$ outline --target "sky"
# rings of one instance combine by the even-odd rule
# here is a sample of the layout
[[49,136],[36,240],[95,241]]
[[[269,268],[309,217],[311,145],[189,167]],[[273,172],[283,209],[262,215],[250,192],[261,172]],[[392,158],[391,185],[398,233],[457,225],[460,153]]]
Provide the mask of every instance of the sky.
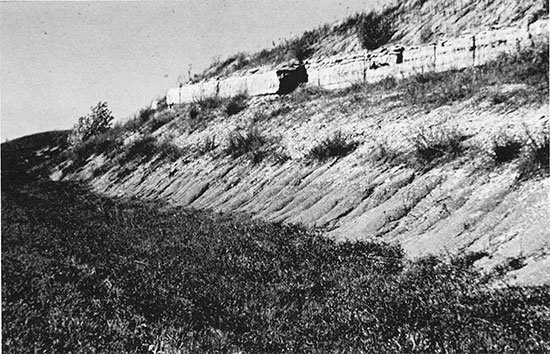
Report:
[[183,0],[179,1],[106,1],[86,2],[82,1],[0,2],[0,134],[3,141],[38,132],[71,128],[80,116],[88,114],[91,106],[102,100],[107,102],[117,121],[127,119],[154,100],[165,95],[168,89],[177,86],[179,76],[186,77],[189,70],[194,74],[200,73],[217,57],[222,59],[241,51],[252,52],[278,44],[283,39],[295,36],[326,23],[331,23],[360,11],[382,7],[384,0]]

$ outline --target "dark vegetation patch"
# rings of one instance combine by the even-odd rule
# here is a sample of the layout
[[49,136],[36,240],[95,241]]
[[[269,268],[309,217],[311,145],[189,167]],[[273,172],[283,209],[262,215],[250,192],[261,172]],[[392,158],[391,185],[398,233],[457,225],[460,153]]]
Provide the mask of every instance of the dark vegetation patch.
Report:
[[35,134],[8,141],[1,144],[1,153],[2,183],[6,181],[34,179],[39,175],[42,175],[46,169],[45,167],[50,166],[60,159],[62,154],[68,147],[68,137],[72,131],[66,130],[64,131],[53,131]]
[[2,349],[8,353],[46,352],[50,353],[87,352],[116,353],[179,352],[207,353],[218,352],[278,353],[347,352],[385,353],[493,353],[544,352],[550,343],[550,290],[547,286],[494,288],[487,286],[492,277],[479,275],[472,266],[478,255],[458,256],[449,262],[433,256],[407,262],[400,247],[368,242],[336,242],[296,226],[256,222],[135,201],[119,202],[94,195],[75,184],[38,182],[18,186],[2,184]]
[[163,111],[159,113],[153,116],[153,117],[149,122],[148,127],[150,132],[153,132],[157,130],[175,118],[175,116],[174,112],[170,111]]
[[526,131],[528,138],[526,145],[526,153],[521,159],[519,164],[520,178],[521,180],[542,176],[546,176],[550,175],[550,135],[547,130],[540,137],[536,137],[527,131]]
[[443,128],[439,127],[435,128],[421,127],[408,139],[413,149],[411,153],[416,160],[423,165],[429,164],[435,160],[445,157],[456,157],[465,151],[465,147],[463,146],[463,142],[467,137],[455,128]]
[[265,157],[266,151],[263,146],[269,141],[265,136],[263,136],[257,128],[251,126],[244,134],[241,130],[236,130],[230,133],[227,139],[227,144],[224,150],[225,154],[235,158],[245,155],[249,157],[251,162],[258,163]]
[[523,143],[517,138],[505,133],[501,133],[493,138],[492,147],[492,156],[495,162],[499,164],[507,162],[512,160],[519,156],[520,153],[523,146]]
[[119,158],[118,163],[123,164],[133,160],[140,159],[143,161],[147,161],[158,155],[159,159],[171,161],[175,161],[185,153],[186,151],[171,142],[163,141],[158,141],[152,136],[148,135],[139,138],[123,147],[122,154]]
[[205,155],[203,154],[209,153],[215,150],[218,146],[215,136],[211,136],[213,137],[207,137],[200,142],[197,147],[197,153],[200,155]]
[[380,12],[373,11],[361,14],[357,22],[357,34],[364,49],[373,50],[378,48],[388,43],[396,31],[396,10],[400,7],[397,6],[393,7],[388,7]]
[[312,148],[308,153],[306,157],[309,160],[323,162],[329,159],[339,157],[343,157],[355,150],[358,145],[357,141],[353,141],[350,137],[346,135],[341,132],[336,132],[335,134],[329,137],[322,141],[317,145]]
[[244,110],[247,106],[246,102],[249,96],[243,93],[242,93],[227,99],[225,106],[225,111],[228,116],[231,116],[236,114]]

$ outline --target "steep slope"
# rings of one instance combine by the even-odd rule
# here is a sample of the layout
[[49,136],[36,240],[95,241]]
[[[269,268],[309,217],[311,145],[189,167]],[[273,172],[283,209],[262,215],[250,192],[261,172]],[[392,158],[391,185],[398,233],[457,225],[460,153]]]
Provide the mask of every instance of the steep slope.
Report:
[[[75,173],[59,171],[53,174],[54,179],[85,179],[98,191],[111,196],[169,200],[173,203],[194,208],[243,213],[268,220],[303,224],[324,229],[329,236],[341,239],[374,239],[401,243],[409,256],[476,251],[486,252],[488,256],[478,262],[480,266],[505,268],[513,263],[510,282],[531,283],[549,283],[550,249],[547,216],[548,164],[533,175],[530,151],[548,143],[548,106],[544,87],[534,88],[526,83],[488,86],[471,96],[444,104],[414,103],[399,89],[389,90],[368,86],[337,92],[315,92],[300,90],[289,96],[250,98],[244,111],[228,116],[224,106],[200,114],[197,119],[210,119],[202,125],[191,119],[195,105],[185,106],[157,113],[156,120],[168,116],[173,120],[152,131],[155,118],[140,131],[125,138],[130,147],[116,155],[98,155]],[[339,131],[356,149],[343,158],[335,157],[322,162],[312,157],[311,151]],[[142,141],[145,132],[160,142],[172,142],[179,146],[181,157],[172,162],[163,160],[164,154],[139,154],[129,157],[129,152]],[[495,145],[501,138],[519,142],[521,150],[501,161],[495,155]],[[235,136],[252,137],[264,143],[242,154],[234,154],[230,151]],[[434,157],[422,156],[422,144],[438,146]],[[446,150],[445,140],[461,146],[454,151]],[[452,73],[443,80],[456,81]]]
[[[452,254],[469,251],[485,252],[486,256],[476,262],[479,266],[508,274],[508,283],[537,284],[550,282],[550,237],[548,223],[549,162],[548,157],[548,48],[546,44],[510,55],[504,55],[485,65],[440,73],[421,73],[399,80],[389,78],[375,84],[357,84],[345,90],[327,91],[313,87],[300,88],[290,95],[250,97],[241,95],[233,98],[203,97],[195,102],[168,107],[164,103],[153,109],[142,110],[136,118],[84,143],[67,153],[67,159],[50,174],[53,180],[84,180],[97,191],[110,196],[166,200],[186,207],[246,214],[271,221],[302,224],[322,230],[335,239],[370,239],[400,243],[411,258],[427,254]],[[455,34],[480,24],[528,23],[545,13],[543,2],[497,1],[447,3],[431,1],[402,2],[384,12],[402,19],[399,23],[404,32],[396,32],[392,40],[415,44],[426,25],[436,32]],[[351,28],[361,15],[305,36],[307,46],[323,43],[310,54],[321,55],[337,34],[342,36],[342,45],[353,51]],[[264,59],[274,59],[264,52]]]

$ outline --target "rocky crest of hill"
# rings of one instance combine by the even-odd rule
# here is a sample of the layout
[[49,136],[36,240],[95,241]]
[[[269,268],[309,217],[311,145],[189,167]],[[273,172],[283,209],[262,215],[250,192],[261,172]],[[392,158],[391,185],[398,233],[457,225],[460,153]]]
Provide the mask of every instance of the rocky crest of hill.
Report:
[[239,53],[232,56],[223,61],[214,62],[205,72],[197,76],[195,80],[227,75],[264,66],[271,68],[295,60],[317,60],[335,55],[345,55],[365,49],[372,49],[364,38],[369,38],[364,28],[369,14],[373,14],[375,19],[375,28],[384,30],[385,38],[378,45],[392,45],[397,44],[407,46],[424,44],[433,41],[456,37],[465,33],[477,33],[497,27],[517,25],[525,27],[542,17],[548,17],[548,2],[544,0],[462,0],[458,1],[440,0],[399,0],[385,6],[384,10],[356,14],[331,25],[325,25],[271,48],[253,54]]

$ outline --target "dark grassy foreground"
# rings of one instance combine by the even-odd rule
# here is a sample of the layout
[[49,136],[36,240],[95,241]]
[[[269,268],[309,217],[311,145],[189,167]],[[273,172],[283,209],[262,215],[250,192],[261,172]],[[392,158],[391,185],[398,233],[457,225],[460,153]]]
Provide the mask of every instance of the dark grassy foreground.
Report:
[[447,262],[431,257],[408,263],[398,247],[365,242],[337,243],[299,227],[264,223],[168,207],[162,204],[133,201],[121,202],[99,197],[74,184],[37,181],[27,184],[5,179],[2,184],[2,348],[5,353],[31,352],[58,353],[188,352],[253,353],[310,352],[333,353],[544,353],[550,342],[550,294],[549,287],[488,289],[488,279],[477,274],[471,265],[477,256],[462,256]]

